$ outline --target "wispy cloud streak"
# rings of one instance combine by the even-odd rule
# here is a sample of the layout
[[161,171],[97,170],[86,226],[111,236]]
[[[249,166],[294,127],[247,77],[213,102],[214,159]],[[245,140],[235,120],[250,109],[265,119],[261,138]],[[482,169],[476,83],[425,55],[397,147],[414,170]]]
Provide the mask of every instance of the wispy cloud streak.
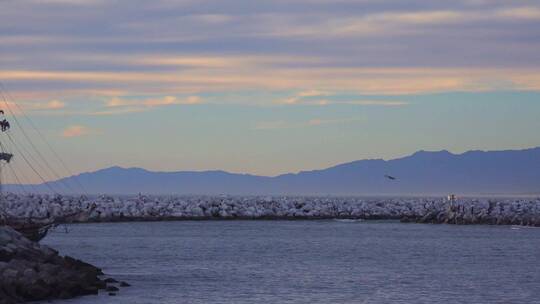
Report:
[[[14,85],[16,91],[38,107],[46,107],[33,96],[48,100],[60,99],[69,108],[72,99],[96,96],[117,106],[136,108],[198,102],[194,100],[174,100],[168,96],[202,95],[255,90],[268,92],[293,91],[301,93],[279,102],[287,104],[310,103],[321,105],[339,103],[328,94],[352,91],[362,94],[378,94],[391,95],[462,91],[503,91],[540,90],[540,44],[537,39],[540,26],[540,5],[533,2],[473,1],[466,0],[441,2],[422,0],[403,2],[393,0],[375,1],[340,1],[332,3],[317,0],[263,1],[256,6],[245,6],[236,0],[212,1],[122,1],[49,0],[45,1],[13,1],[4,3],[0,12],[0,27],[5,28],[0,35],[3,45],[0,78]],[[340,103],[395,106],[404,105],[393,101],[385,103],[366,100],[348,100]],[[144,104],[129,105],[139,96],[158,96]],[[273,98],[261,102],[268,104],[276,103]],[[101,109],[102,113],[111,113],[114,109]]]

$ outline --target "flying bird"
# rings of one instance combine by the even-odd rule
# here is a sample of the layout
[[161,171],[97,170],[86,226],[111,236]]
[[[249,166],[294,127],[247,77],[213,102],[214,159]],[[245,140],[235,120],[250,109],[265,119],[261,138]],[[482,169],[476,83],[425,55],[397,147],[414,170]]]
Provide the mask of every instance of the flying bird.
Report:
[[390,180],[396,180],[397,178],[393,176],[387,175],[385,175],[385,179],[386,178]]

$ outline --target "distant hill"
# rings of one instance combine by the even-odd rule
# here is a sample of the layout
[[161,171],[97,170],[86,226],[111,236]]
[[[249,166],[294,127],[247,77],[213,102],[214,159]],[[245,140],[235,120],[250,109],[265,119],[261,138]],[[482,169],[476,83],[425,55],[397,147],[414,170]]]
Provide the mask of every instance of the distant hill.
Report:
[[[447,151],[430,152],[420,151],[406,157],[386,161],[381,159],[360,160],[320,170],[306,171],[295,174],[287,174],[271,177],[242,174],[235,174],[222,171],[207,171],[153,172],[138,168],[129,168],[113,167],[74,176],[50,183],[54,189],[63,189],[61,183],[73,183],[73,179],[78,179],[90,193],[129,194],[135,193],[158,194],[344,194],[361,194],[365,195],[380,194],[445,194],[449,193],[472,194],[528,194],[537,193],[540,188],[540,147],[522,150],[492,151],[471,151],[461,154],[453,154]],[[46,193],[47,188],[44,184],[34,187]],[[397,178],[393,180],[385,177],[386,174]],[[8,190],[14,188],[8,185]]]

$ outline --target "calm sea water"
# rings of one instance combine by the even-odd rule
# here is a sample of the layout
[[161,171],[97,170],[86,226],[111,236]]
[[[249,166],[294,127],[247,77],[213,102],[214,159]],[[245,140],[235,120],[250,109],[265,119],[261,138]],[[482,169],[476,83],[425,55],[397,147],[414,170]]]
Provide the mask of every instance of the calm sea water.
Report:
[[43,242],[54,247],[62,253],[79,258],[103,268],[106,273],[117,279],[126,281],[134,286],[122,289],[115,298],[104,294],[53,303],[319,303],[540,303],[540,229],[503,226],[463,226],[416,224],[381,221],[350,221],[323,220],[319,221],[201,221],[92,224],[71,225],[67,234],[58,231],[49,235]]

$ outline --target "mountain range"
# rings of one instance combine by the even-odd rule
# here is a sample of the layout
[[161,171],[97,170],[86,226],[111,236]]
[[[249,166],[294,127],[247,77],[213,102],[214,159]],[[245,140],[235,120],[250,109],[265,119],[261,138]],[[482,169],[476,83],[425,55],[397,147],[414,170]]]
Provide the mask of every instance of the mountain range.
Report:
[[[139,168],[124,168],[116,166],[92,172],[84,173],[44,184],[34,185],[33,189],[42,192],[48,192],[48,188],[69,190],[62,185],[68,184],[77,189],[75,185],[82,184],[87,194],[132,194],[136,193],[153,194],[289,194],[382,195],[408,194],[413,195],[429,195],[455,193],[462,194],[540,194],[540,147],[522,150],[486,151],[470,151],[460,154],[454,154],[445,150],[436,152],[420,151],[405,157],[390,160],[374,159],[360,160],[342,164],[325,169],[285,174],[272,177],[231,173],[223,171],[198,171],[154,172]],[[15,185],[7,185],[8,190],[16,191]]]

